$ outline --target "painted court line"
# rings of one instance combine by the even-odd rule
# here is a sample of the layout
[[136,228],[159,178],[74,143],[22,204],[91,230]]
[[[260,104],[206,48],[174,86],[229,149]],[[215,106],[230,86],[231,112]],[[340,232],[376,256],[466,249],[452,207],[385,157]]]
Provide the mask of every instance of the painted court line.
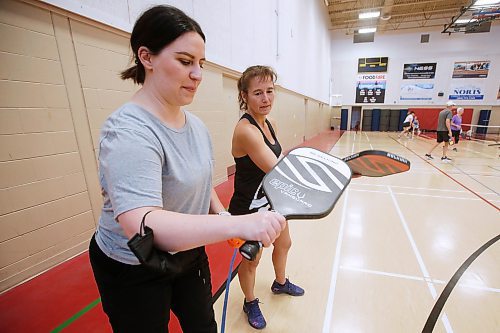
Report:
[[401,195],[411,196],[424,197],[438,198],[447,199],[458,200],[477,201],[482,201],[481,199],[474,197],[470,198],[464,197],[454,197],[450,196],[434,195],[419,194],[413,193],[407,193],[399,192],[396,194]]
[[[396,209],[398,214],[400,218],[400,221],[407,236],[414,253],[429,290],[434,301],[437,297],[437,293],[431,278],[427,269],[425,265],[422,257],[417,247],[413,237],[403,214],[395,196],[390,186],[387,186]],[[448,319],[446,313],[443,312],[441,319],[443,323],[447,333],[452,333],[453,331]]]
[[368,145],[370,145],[370,149],[373,150],[374,149],[372,144],[370,140],[368,134],[367,136],[366,132],[364,132],[365,135],[367,140],[370,144]]
[[471,179],[484,187],[498,195],[500,195],[500,194],[485,184],[481,182],[475,178],[473,177],[469,174],[465,172],[460,168],[459,169],[458,165],[453,165],[453,167],[460,171],[460,173]]
[[[437,195],[430,195],[414,193],[409,193],[397,192],[398,195],[402,195],[420,197],[443,198],[442,199],[462,200],[473,201],[480,201],[482,200],[474,197],[472,198],[460,197],[456,197]],[[388,193],[388,192],[380,190],[381,191],[373,190],[353,189],[350,190],[353,191],[358,192],[379,193]]]
[[411,152],[422,160],[426,162],[431,166],[453,181],[473,194],[481,199],[485,202],[493,207],[499,211],[500,211],[500,208],[495,205],[490,201],[484,198],[483,196],[479,195],[479,192],[474,191],[460,182],[445,171],[440,168],[436,165],[427,160],[422,156],[420,155],[415,151],[410,148],[406,147],[407,150]]
[[[397,273],[393,273],[380,271],[367,269],[356,267],[341,265],[340,268],[342,270],[352,271],[370,274],[382,276],[412,280],[421,281],[428,281],[421,277],[402,274]],[[477,285],[472,284],[468,283],[459,283],[457,286],[465,288],[474,289],[478,290],[491,292],[496,293],[500,293],[500,288],[495,288]],[[446,281],[434,279],[431,279],[431,282],[435,284],[443,285],[447,283]]]
[[99,298],[95,300],[86,306],[81,310],[75,314],[53,330],[52,329],[51,333],[56,333],[61,331],[93,308],[98,304],[99,304],[101,300],[100,296]]
[[328,298],[326,306],[325,315],[322,332],[325,333],[329,333],[330,331],[333,309],[333,305],[335,296],[335,292],[337,280],[340,264],[340,257],[345,224],[347,212],[347,204],[348,200],[349,190],[347,190],[344,195],[345,195],[343,206],[341,221],[339,230],[339,234],[337,240],[337,245],[335,250],[335,254],[333,266],[329,291]]
[[[493,244],[499,240],[500,240],[500,234],[493,238],[483,245],[470,256],[460,267],[455,273],[445,287],[443,291],[438,299],[435,304],[428,318],[422,331],[422,333],[433,333],[435,325],[449,296],[463,274],[472,263],[474,261],[487,249]],[[445,315],[443,313],[443,318]]]
[[[465,190],[460,190],[442,189],[423,187],[413,187],[409,186],[391,185],[392,188],[398,188],[416,190],[424,190],[431,191],[444,192],[465,193],[469,193],[469,191]],[[359,183],[353,185],[357,185],[369,186],[384,187],[384,188],[388,185],[378,184]],[[412,169],[413,171],[413,166]]]

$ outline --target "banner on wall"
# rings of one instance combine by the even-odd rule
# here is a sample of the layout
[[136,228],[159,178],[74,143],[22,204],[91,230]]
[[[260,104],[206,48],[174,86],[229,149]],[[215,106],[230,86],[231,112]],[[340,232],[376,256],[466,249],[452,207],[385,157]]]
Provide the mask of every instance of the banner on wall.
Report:
[[386,82],[386,74],[362,74],[358,76],[357,80],[356,93],[356,103],[364,103],[368,104],[377,103],[384,103],[385,98]]
[[487,78],[490,65],[490,61],[464,61],[462,62],[455,62],[453,72],[452,78]]
[[436,70],[437,63],[414,63],[412,64],[404,64],[403,73],[403,79],[434,79]]
[[388,57],[374,57],[370,58],[359,58],[358,61],[358,73],[384,72],[387,72],[388,61]]
[[414,84],[405,84],[401,85],[400,96],[400,100],[432,100],[433,93],[434,89],[434,83],[416,83]]
[[449,100],[484,100],[484,90],[482,86],[477,84],[456,84],[451,86],[451,92],[449,96]]

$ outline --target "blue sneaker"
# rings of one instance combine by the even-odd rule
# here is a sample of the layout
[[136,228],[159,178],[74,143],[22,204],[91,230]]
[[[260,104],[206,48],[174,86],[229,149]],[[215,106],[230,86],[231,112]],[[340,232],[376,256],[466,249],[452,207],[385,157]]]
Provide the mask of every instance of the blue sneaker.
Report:
[[244,301],[243,307],[243,311],[247,314],[249,324],[254,328],[257,329],[262,329],[266,327],[266,322],[264,317],[260,309],[259,304],[259,300],[257,297],[255,300],[248,302]]
[[271,287],[271,291],[275,294],[281,294],[285,293],[292,296],[300,296],[304,295],[305,291],[300,287],[290,282],[288,277],[283,285],[279,284],[276,280],[273,283]]

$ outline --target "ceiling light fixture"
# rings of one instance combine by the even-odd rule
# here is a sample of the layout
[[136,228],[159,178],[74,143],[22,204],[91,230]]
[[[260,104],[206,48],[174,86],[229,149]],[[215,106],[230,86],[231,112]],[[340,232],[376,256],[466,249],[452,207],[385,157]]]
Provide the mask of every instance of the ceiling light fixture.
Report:
[[376,28],[362,28],[358,30],[359,35],[360,34],[367,33],[371,33],[376,32]]
[[380,16],[380,11],[375,11],[377,12],[372,12],[360,13],[359,15],[359,19],[375,18]]
[[459,19],[454,22],[454,23],[459,24],[464,24],[472,22],[476,22],[478,20],[473,18],[468,19],[467,18],[463,19]]
[[500,4],[500,1],[498,0],[478,0],[472,5],[475,6],[487,6],[496,4]]

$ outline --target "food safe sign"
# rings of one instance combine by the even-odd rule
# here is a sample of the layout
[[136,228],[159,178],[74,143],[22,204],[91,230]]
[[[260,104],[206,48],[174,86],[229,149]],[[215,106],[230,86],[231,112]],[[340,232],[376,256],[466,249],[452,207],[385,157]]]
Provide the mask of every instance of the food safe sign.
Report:
[[386,74],[358,74],[356,88],[356,103],[370,104],[375,103],[384,103],[386,87]]

